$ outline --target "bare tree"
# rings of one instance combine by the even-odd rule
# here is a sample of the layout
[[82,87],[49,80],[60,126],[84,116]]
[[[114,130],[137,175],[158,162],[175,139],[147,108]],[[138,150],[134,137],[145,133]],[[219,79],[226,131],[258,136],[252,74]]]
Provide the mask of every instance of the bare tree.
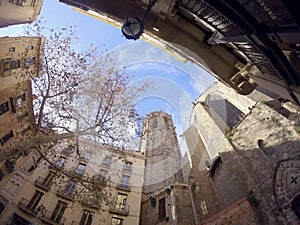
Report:
[[[29,137],[25,138],[19,142],[7,147],[1,146],[1,152],[6,153],[12,152],[20,150],[24,151],[38,145],[63,139],[81,136],[91,136],[104,143],[111,145],[116,145],[120,148],[128,141],[130,126],[134,126],[135,122],[140,119],[134,108],[134,98],[141,92],[147,88],[150,84],[145,84],[140,87],[129,87],[130,83],[130,75],[122,72],[122,68],[118,68],[117,63],[114,59],[110,58],[109,54],[97,54],[97,49],[92,44],[89,50],[81,51],[75,50],[78,39],[76,36],[76,26],[64,27],[59,30],[47,29],[40,20],[31,25],[27,30],[27,35],[46,36],[45,46],[43,52],[43,57],[42,64],[39,65],[41,73],[40,77],[34,78],[30,70],[26,71],[32,79],[33,85],[33,95],[36,97],[33,103],[36,119],[33,134]],[[54,130],[58,132],[44,132],[47,130]],[[1,160],[5,157],[2,153]]]
[[131,142],[131,132],[135,126],[136,122],[140,122],[140,118],[134,107],[134,100],[140,92],[144,91],[150,84],[145,84],[139,87],[133,87],[130,83],[130,74],[126,74],[108,54],[99,54],[96,47],[91,45],[89,49],[84,51],[79,51],[77,46],[76,27],[72,26],[59,29],[49,29],[44,26],[42,21],[38,21],[27,28],[27,35],[45,36],[46,40],[43,52],[42,64],[38,66],[41,73],[36,79],[31,71],[25,68],[26,75],[31,78],[34,99],[33,104],[35,119],[32,125],[33,130],[31,135],[27,135],[11,145],[0,147],[0,159],[3,160],[14,154],[18,154],[34,148],[39,152],[48,164],[54,167],[58,175],[81,183],[81,189],[85,189],[88,194],[93,189],[96,199],[105,196],[103,189],[99,189],[98,181],[86,177],[82,177],[58,167],[54,161],[57,150],[54,146],[63,139],[76,149],[76,155],[80,157],[81,151],[77,144],[78,138],[82,137],[106,144],[111,150],[115,149],[119,152],[128,147],[127,143]]

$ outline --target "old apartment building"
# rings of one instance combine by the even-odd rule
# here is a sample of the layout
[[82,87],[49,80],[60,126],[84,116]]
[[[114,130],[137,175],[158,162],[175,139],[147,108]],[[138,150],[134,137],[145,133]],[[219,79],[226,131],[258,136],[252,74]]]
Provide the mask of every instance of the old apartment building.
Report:
[[[3,181],[4,185],[1,192],[2,204],[2,213],[0,219],[0,223],[13,225],[18,224],[35,224],[94,225],[98,224],[117,225],[126,225],[139,224],[140,205],[142,192],[144,156],[140,153],[130,152],[126,154],[126,158],[113,157],[110,149],[98,143],[94,143],[80,139],[76,146],[74,141],[63,141],[54,147],[53,151],[58,152],[55,157],[49,157],[49,162],[42,159],[36,161],[32,161],[32,169],[26,171],[24,163],[13,171],[11,171],[10,182]],[[14,174],[25,173],[27,176],[21,185],[18,183]],[[6,194],[15,189],[17,189],[10,201],[6,200],[8,196]],[[51,156],[52,151],[46,149]]]
[[[237,95],[233,90],[221,83],[215,83],[197,99],[191,119],[191,125],[183,135],[187,143],[189,156],[181,157],[174,127],[171,116],[161,111],[149,113],[144,123],[139,152],[127,152],[126,157],[119,158],[111,148],[100,144],[81,139],[77,142],[71,141],[60,141],[56,146],[45,149],[51,156],[49,161],[44,160],[34,151],[29,151],[25,154],[16,156],[13,167],[10,161],[2,164],[0,200],[0,223],[13,225],[18,224],[44,224],[87,225],[176,224],[200,225],[227,224],[298,224],[299,218],[298,162],[299,132],[299,108],[288,102],[279,102],[276,95],[262,89],[258,89],[248,96]],[[187,164],[182,163],[187,158],[192,160]],[[91,187],[94,191],[87,191],[86,187]]]
[[32,91],[31,82],[31,78],[39,76],[40,72],[41,57],[44,44],[44,38],[38,37],[5,37],[0,39],[0,127],[1,149],[4,149],[8,146],[18,141],[18,139],[26,138],[26,135],[30,135],[31,129],[34,123]]
[[0,28],[2,27],[6,27],[12,25],[22,24],[26,23],[30,23],[34,21],[40,13],[41,8],[43,1],[44,0],[2,0],[0,3]]

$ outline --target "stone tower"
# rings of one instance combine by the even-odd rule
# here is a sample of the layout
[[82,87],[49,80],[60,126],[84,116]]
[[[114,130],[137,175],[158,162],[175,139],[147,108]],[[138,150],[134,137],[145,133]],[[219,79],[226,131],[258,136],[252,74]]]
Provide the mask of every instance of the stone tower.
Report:
[[143,126],[143,130],[140,147],[140,151],[145,153],[146,158],[145,165],[143,193],[145,196],[150,195],[165,188],[171,184],[178,183],[183,183],[183,178],[181,168],[181,154],[175,130],[171,116],[162,111],[156,111],[148,114]]

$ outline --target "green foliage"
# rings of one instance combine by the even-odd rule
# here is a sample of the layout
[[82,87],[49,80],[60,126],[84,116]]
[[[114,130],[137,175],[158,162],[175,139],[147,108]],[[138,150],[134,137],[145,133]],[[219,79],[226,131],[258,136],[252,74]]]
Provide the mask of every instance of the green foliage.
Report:
[[233,129],[231,130],[227,133],[226,133],[225,137],[229,140],[227,141],[232,141],[232,138],[234,134],[236,131],[236,129]]
[[197,184],[196,183],[192,183],[191,188],[193,192],[196,190]]
[[300,126],[296,125],[294,125],[294,129],[297,134],[300,135]]
[[151,206],[155,208],[156,206],[156,198],[154,197],[150,197],[150,204],[153,205]]

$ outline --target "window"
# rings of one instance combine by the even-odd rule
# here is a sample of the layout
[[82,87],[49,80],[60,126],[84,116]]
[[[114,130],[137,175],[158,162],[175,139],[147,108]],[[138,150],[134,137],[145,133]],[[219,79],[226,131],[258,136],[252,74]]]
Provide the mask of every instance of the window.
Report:
[[1,168],[0,171],[0,182],[2,180],[5,175],[4,174]]
[[120,218],[112,217],[111,224],[112,225],[123,225],[123,222],[124,220]]
[[13,131],[10,131],[10,132],[1,138],[0,141],[1,145],[3,145],[10,139],[14,136]]
[[38,191],[37,190],[27,206],[27,208],[33,211],[35,210],[43,195],[43,193]]
[[42,184],[47,187],[51,187],[50,186],[55,174],[53,172],[49,172],[48,174],[43,181],[43,183]]
[[5,112],[9,111],[9,109],[8,102],[6,102],[0,105],[0,115],[4,114]]
[[163,118],[165,123],[166,128],[170,127],[169,126],[168,119],[165,115]]
[[30,130],[31,132],[31,126],[28,126],[28,127],[21,131],[21,133],[22,135],[26,135]]
[[67,187],[66,188],[64,192],[66,194],[72,195],[73,194],[75,189],[77,185],[77,181],[70,180]]
[[62,157],[60,157],[56,164],[57,167],[60,168],[63,166],[66,160],[66,158]]
[[0,215],[1,215],[5,208],[5,206],[1,201],[0,203]]
[[118,193],[116,205],[116,209],[123,212],[124,210],[125,212],[125,208],[127,199],[127,195],[122,193]]
[[82,160],[89,161],[92,156],[92,153],[87,151],[83,152],[85,153],[81,153],[80,158]]
[[32,45],[30,47],[29,45],[27,49],[29,50],[33,50],[34,48]]
[[157,128],[158,124],[157,120],[159,119],[157,117],[153,117],[155,118],[152,118],[152,127],[153,129]]
[[12,70],[18,68],[20,68],[20,60],[14,60],[8,59],[10,60],[4,61],[4,72],[7,71]]
[[92,223],[93,218],[94,214],[94,212],[89,212],[91,211],[84,210],[84,212],[80,222],[80,225],[91,225]]
[[63,154],[64,154],[68,156],[69,156],[73,153],[74,149],[74,146],[70,145],[68,147],[63,150]]
[[33,165],[26,171],[30,173],[35,169],[35,166]]
[[128,176],[122,176],[121,183],[121,187],[128,188],[129,186],[129,181],[130,177]]
[[131,172],[132,170],[132,163],[128,161],[125,162],[124,170],[128,172]]
[[25,101],[26,101],[26,97],[25,93],[19,96],[14,99],[14,104],[16,108],[19,108],[23,106]]
[[159,220],[165,219],[166,217],[166,213],[165,202],[165,198],[163,198],[159,200]]
[[9,52],[14,53],[15,51],[15,47],[10,47],[9,50]]
[[98,180],[97,181],[103,184],[104,183],[105,183],[107,176],[107,174],[108,172],[104,170],[100,170],[100,175],[99,173]]
[[35,64],[35,57],[29,57],[24,59],[24,63],[25,67],[29,67],[31,65]]
[[83,175],[84,171],[85,171],[86,165],[85,164],[79,163],[78,167],[76,169],[76,173],[82,175]]
[[60,201],[59,200],[54,211],[50,219],[52,221],[58,224],[59,224],[60,221],[63,215],[65,210],[67,207],[67,203]]
[[26,112],[22,113],[19,117],[18,115],[18,120],[19,122],[26,117],[30,115],[29,114],[28,112]]
[[299,221],[300,219],[300,195],[297,196],[297,198],[296,196],[292,202],[292,207],[291,207],[293,211],[294,211],[298,218]]
[[112,161],[111,157],[108,156],[104,158],[102,162],[102,165],[109,167],[110,166]]

